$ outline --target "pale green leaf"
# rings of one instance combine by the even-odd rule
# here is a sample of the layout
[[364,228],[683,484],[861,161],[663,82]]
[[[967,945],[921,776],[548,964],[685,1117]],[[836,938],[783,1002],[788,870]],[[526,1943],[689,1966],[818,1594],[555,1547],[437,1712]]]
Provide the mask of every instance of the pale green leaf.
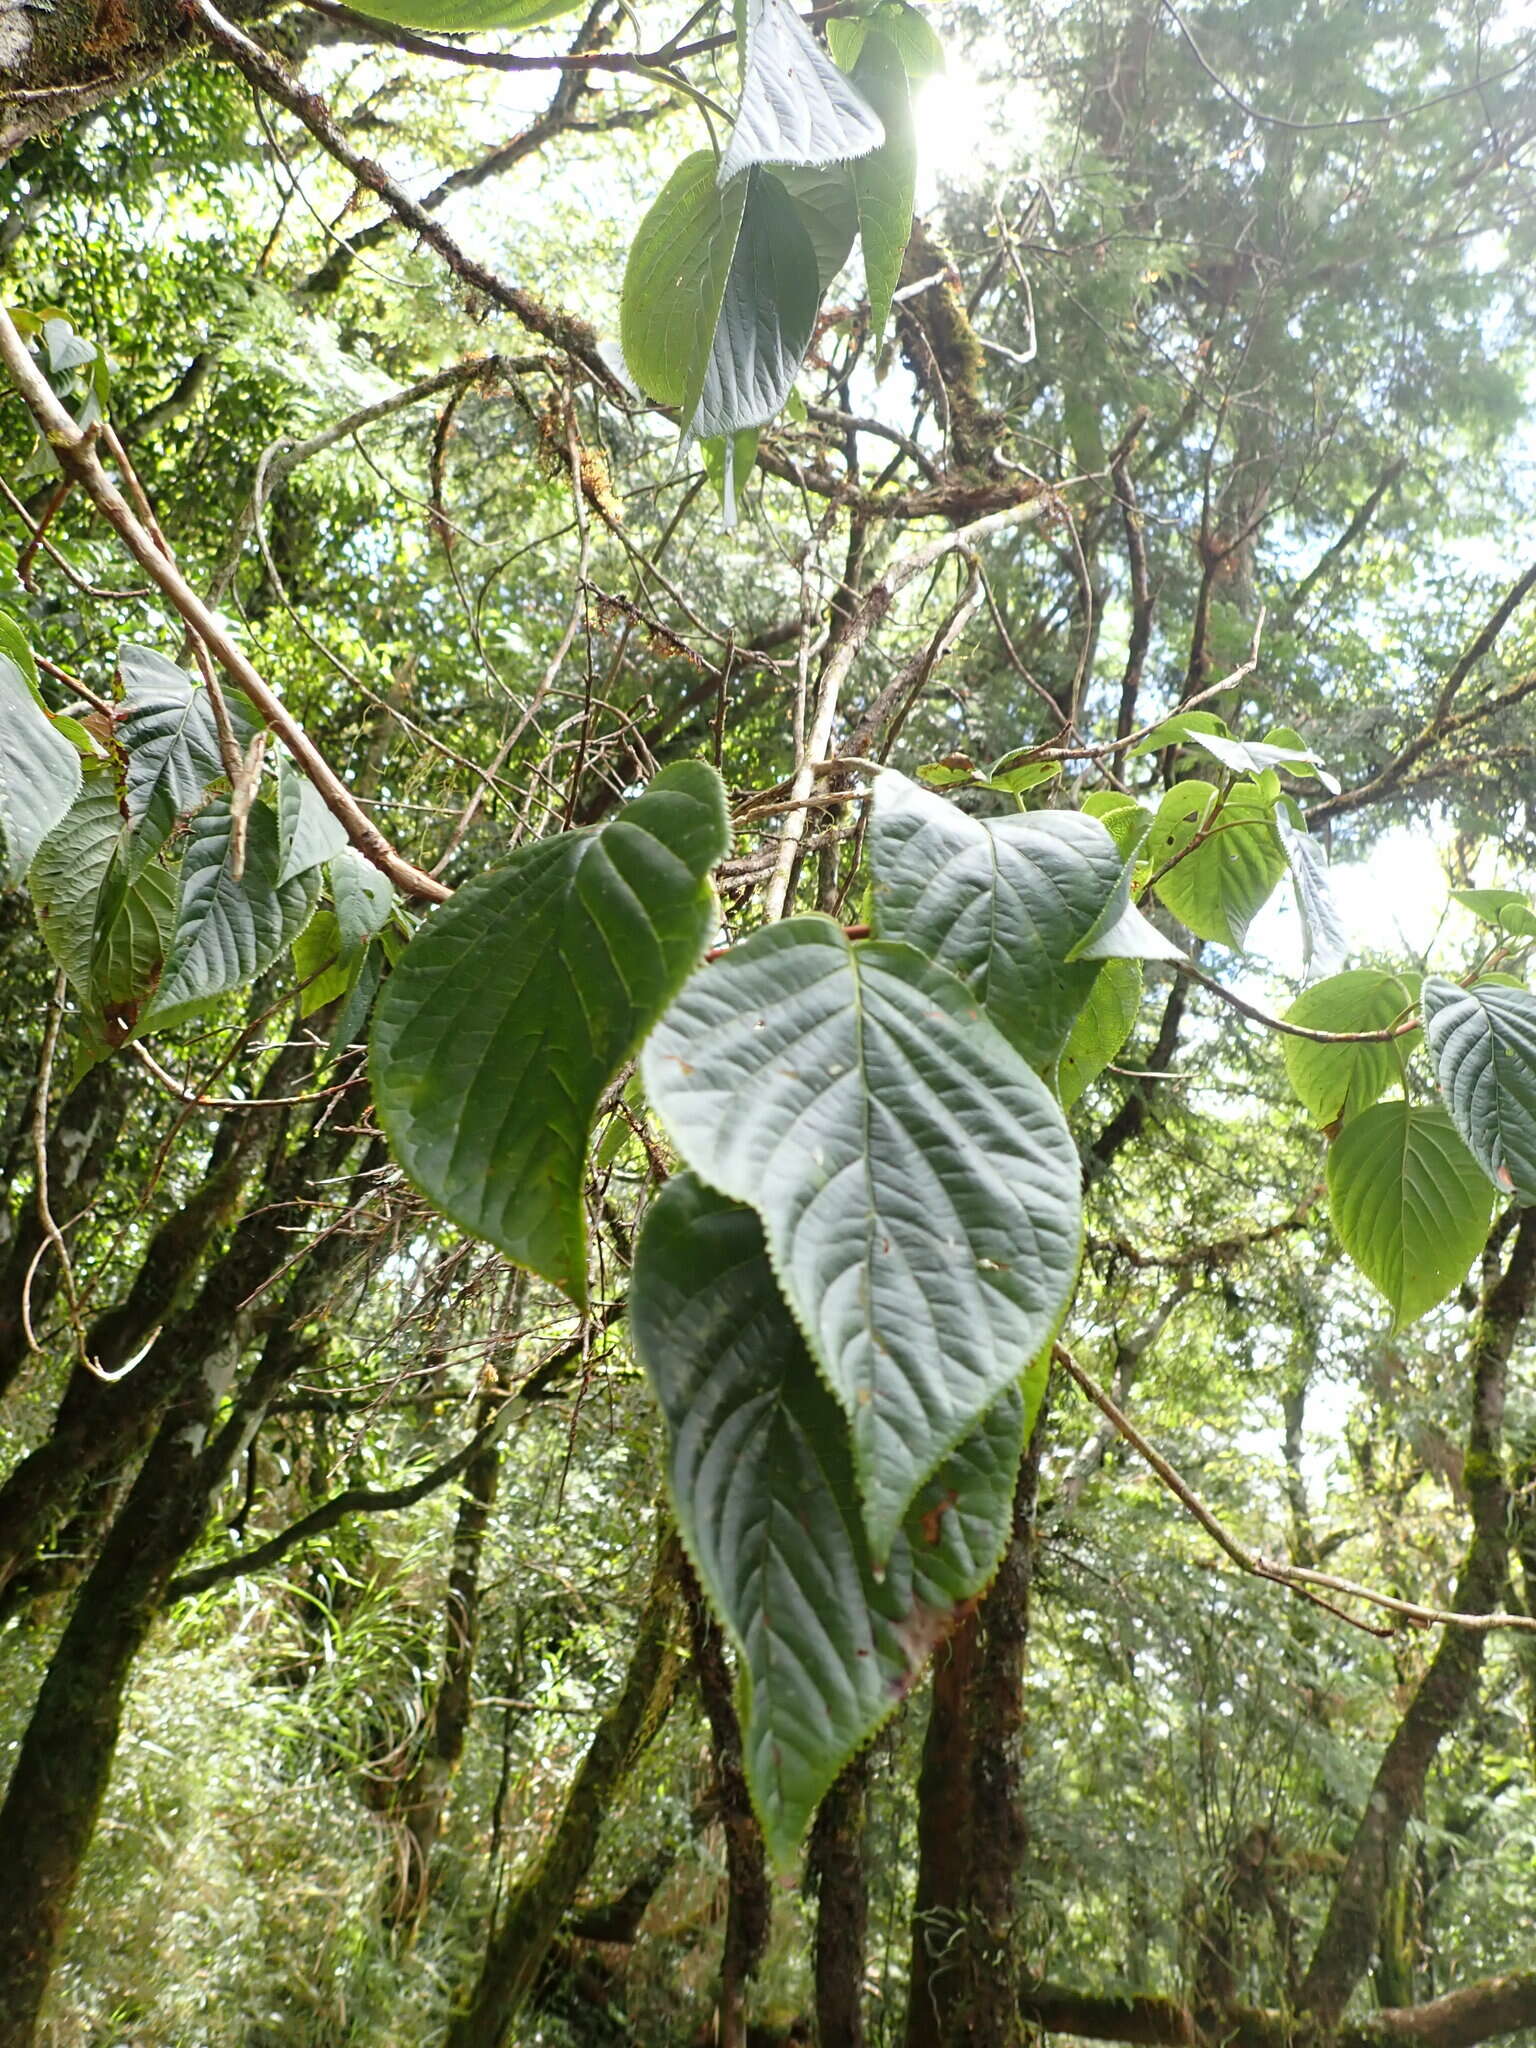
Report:
[[1165,795],[1142,850],[1157,878],[1155,889],[1168,910],[1194,934],[1241,951],[1252,920],[1287,871],[1287,860],[1277,832],[1271,807],[1248,783],[1232,785],[1218,811],[1214,786],[1198,779],[1178,783]]
[[878,148],[886,135],[877,114],[805,27],[789,0],[746,0],[746,57],[738,115],[718,169],[722,185],[751,166],[774,163],[817,165],[854,159]]
[[684,399],[684,428],[701,436],[725,436],[770,423],[787,398],[813,332],[820,290],[815,249],[785,187],[770,173],[755,168],[746,174],[746,200],[714,331],[697,386]]
[[1445,1111],[1394,1101],[1376,1104],[1348,1122],[1329,1149],[1326,1174],[1333,1226],[1346,1251],[1392,1306],[1396,1327],[1413,1321],[1441,1301],[1463,1280],[1485,1241],[1494,1194]]
[[[125,641],[116,656],[125,694],[114,715],[114,736],[126,754],[125,798],[134,832],[132,849],[134,864],[143,864],[164,842],[177,822],[196,808],[225,771],[208,689],[155,651]],[[243,698],[226,687],[224,694],[233,729],[242,747],[256,728],[257,720]]]
[[67,737],[58,732],[36,696],[29,674],[11,654],[0,650],[0,887],[13,888],[22,882],[41,843],[68,811],[81,788],[82,774],[79,755]]
[[347,832],[305,774],[285,755],[280,755],[278,766],[278,810],[281,852],[280,882],[285,882],[311,868],[323,866],[348,845]]
[[853,74],[855,84],[881,117],[887,139],[878,150],[854,164],[854,176],[873,341],[878,343],[884,333],[911,229],[916,187],[917,149],[907,73],[900,54],[881,32],[868,34]]
[[362,11],[371,18],[399,26],[437,33],[474,33],[531,28],[574,11],[582,0],[387,0],[383,6],[374,0]]
[[[1406,1033],[1401,1040],[1360,1044],[1326,1044],[1283,1035],[1281,1055],[1293,1090],[1318,1124],[1327,1127],[1362,1112],[1402,1077],[1403,1061],[1417,1037]],[[1380,969],[1354,969],[1331,977],[1306,990],[1286,1013],[1286,1021],[1315,1030],[1334,1032],[1368,1032],[1388,1029],[1405,1018],[1414,1008],[1414,992],[1401,977]]]
[[684,158],[642,220],[627,257],[621,298],[620,329],[624,361],[637,386],[659,404],[681,407],[695,400],[717,323],[746,200],[746,180],[737,181],[722,191],[716,186],[714,153],[704,149]]
[[1070,1109],[1121,1049],[1135,1025],[1143,990],[1143,971],[1138,958],[1108,959],[1099,971],[1067,1039],[1057,1066],[1057,1090],[1063,1108]]

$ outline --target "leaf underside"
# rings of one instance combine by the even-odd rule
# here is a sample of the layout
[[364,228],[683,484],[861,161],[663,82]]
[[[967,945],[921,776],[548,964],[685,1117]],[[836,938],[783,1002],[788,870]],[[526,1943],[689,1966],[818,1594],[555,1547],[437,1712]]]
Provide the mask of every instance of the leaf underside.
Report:
[[1466,988],[1432,977],[1423,984],[1422,1007],[1426,1039],[1446,1105],[1461,1136],[1495,1187],[1527,1204],[1536,1203],[1536,998],[1524,989],[1482,985]]
[[875,111],[809,32],[787,0],[747,0],[747,56],[738,115],[719,166],[718,177],[722,186],[748,167],[766,162],[817,165],[857,158],[881,146],[885,131]]

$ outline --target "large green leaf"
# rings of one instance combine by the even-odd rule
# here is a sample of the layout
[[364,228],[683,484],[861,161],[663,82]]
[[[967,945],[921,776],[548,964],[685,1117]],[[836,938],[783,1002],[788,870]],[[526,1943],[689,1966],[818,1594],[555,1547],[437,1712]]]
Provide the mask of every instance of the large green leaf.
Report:
[[[1331,1126],[1372,1105],[1403,1073],[1403,1058],[1416,1040],[1407,1033],[1401,1040],[1360,1044],[1327,1044],[1286,1036],[1281,1039],[1282,1055],[1292,1089],[1319,1125]],[[1286,1021],[1312,1029],[1340,1033],[1384,1030],[1403,1020],[1415,1005],[1413,991],[1401,977],[1381,969],[1354,969],[1333,976],[1304,991],[1286,1013]]]
[[81,787],[80,758],[74,746],[55,728],[32,687],[23,665],[8,652],[0,649],[0,887],[14,888],[24,880],[38,847],[68,811]]
[[1494,1186],[1527,1204],[1536,1203],[1536,997],[1524,989],[1480,984],[1467,989],[1433,976],[1423,983],[1422,1008],[1425,1036],[1447,1107],[1462,1137]]
[[[142,865],[164,842],[179,819],[194,810],[225,771],[211,701],[206,688],[155,651],[124,642],[116,656],[125,694],[114,716],[114,736],[126,754],[125,799],[133,828],[133,865]],[[232,725],[241,744],[257,729],[255,715],[241,696],[226,687],[224,694]]]
[[1044,1357],[1031,1369],[1025,1389],[1011,1384],[920,1491],[895,1535],[883,1575],[877,1578],[860,1516],[847,1422],[820,1380],[776,1285],[758,1217],[685,1175],[674,1179],[648,1213],[638,1248],[629,1305],[632,1335],[666,1417],[666,1477],[683,1540],[739,1654],[743,1745],[749,1785],[775,1860],[787,1866],[811,1814],[842,1765],[898,1705],[955,1619],[957,1606],[984,1588],[1006,1543],[1020,1450],[1045,1380]]
[[876,778],[870,837],[874,920],[879,936],[907,941],[975,988],[992,1019],[1032,1065],[1042,1070],[1056,1059],[1099,971],[1096,963],[1071,957],[1103,925],[1116,923],[1128,900],[1126,865],[1109,833],[1095,820],[1074,812],[1034,812],[983,821],[891,770]]
[[203,808],[188,825],[171,950],[162,979],[143,1023],[159,1025],[193,1012],[214,997],[249,984],[287,948],[307,924],[319,892],[319,874],[312,869],[281,884],[279,830],[275,812],[263,802],[253,805],[247,820],[243,869],[238,878],[234,871],[232,826],[229,799],[219,799]]
[[820,289],[824,292],[843,269],[858,231],[858,206],[851,168],[846,163],[821,166],[778,166],[773,173],[789,194],[815,251]]
[[865,37],[853,74],[854,82],[882,119],[886,137],[883,146],[853,166],[873,340],[878,342],[884,333],[911,229],[916,188],[917,152],[907,72],[900,53],[882,32],[871,32]]
[[853,70],[871,28],[885,36],[900,53],[909,77],[915,82],[941,72],[946,68],[943,44],[926,15],[905,0],[884,0],[869,14],[828,18],[826,25],[827,40],[834,57],[845,70]]
[[378,1111],[400,1163],[431,1201],[454,1220],[582,1301],[587,1287],[583,1190],[590,1123],[602,1092],[688,975],[712,934],[716,913],[708,875],[729,844],[724,795],[718,776],[699,762],[672,765],[604,828],[555,835],[518,852],[504,867],[470,881],[426,921],[388,980],[375,1017],[372,1062]]
[[816,250],[786,187],[770,173],[756,168],[746,174],[747,194],[717,321],[698,383],[684,400],[685,428],[700,436],[732,435],[772,421],[788,395],[813,332],[820,290]]
[[718,318],[746,201],[746,180],[739,180],[722,190],[716,185],[716,158],[704,149],[684,158],[643,218],[627,257],[621,297],[620,332],[625,363],[636,384],[658,404],[691,408],[696,399]]
[[1069,1110],[1121,1049],[1135,1024],[1143,990],[1143,974],[1139,959],[1110,959],[1101,966],[1086,1001],[1073,1024],[1058,1062],[1058,1094],[1063,1107]]
[[875,111],[803,25],[789,0],[746,0],[746,55],[739,112],[717,172],[722,185],[752,166],[768,163],[819,165],[860,157],[881,146],[885,132]]
[[[1170,861],[1177,861],[1156,882],[1157,893],[1170,912],[1196,935],[1241,951],[1252,920],[1286,873],[1287,861],[1275,827],[1273,807],[1250,782],[1235,784],[1216,813],[1216,791],[1210,783],[1196,779],[1177,783],[1164,798],[1141,850],[1155,873]],[[1198,834],[1209,823],[1209,835],[1194,845]]]
[[803,916],[759,932],[688,984],[648,1041],[641,1063],[646,1090],[687,1162],[706,1182],[760,1212],[783,1289],[836,1396],[850,1419],[867,1529],[877,1558],[885,1557],[916,1490],[1051,1337],[1075,1282],[1080,1230],[1079,1157],[1054,1098],[960,982],[906,944],[852,944],[830,919]]
[[395,890],[389,879],[350,846],[343,848],[327,865],[341,948],[349,956],[359,953],[388,923],[395,904]]
[[384,6],[372,1],[363,11],[372,19],[430,32],[451,33],[476,33],[530,28],[574,11],[582,0],[388,0]]
[[101,769],[87,775],[83,793],[39,848],[30,869],[29,883],[42,935],[54,959],[65,972],[93,1027],[108,1039],[132,1032],[141,1006],[160,978],[174,925],[176,882],[166,870],[152,862],[120,887],[108,888],[108,879],[121,864],[126,828],[109,773]]
[[1488,1184],[1445,1111],[1394,1101],[1376,1104],[1348,1122],[1329,1150],[1326,1174],[1333,1225],[1346,1251],[1391,1304],[1396,1326],[1411,1322],[1445,1298],[1462,1280],[1484,1245],[1493,1197]]

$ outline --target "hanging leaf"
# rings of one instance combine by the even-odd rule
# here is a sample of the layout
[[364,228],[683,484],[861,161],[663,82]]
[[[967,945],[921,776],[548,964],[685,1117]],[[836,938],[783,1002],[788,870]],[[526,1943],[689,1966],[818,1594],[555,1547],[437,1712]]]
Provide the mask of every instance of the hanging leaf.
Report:
[[131,881],[108,892],[108,878],[122,861],[126,829],[109,773],[100,769],[87,774],[81,796],[40,846],[30,869],[29,884],[44,943],[67,977],[94,1031],[107,1042],[132,1033],[140,1008],[160,979],[174,926],[176,880],[157,864],[150,863]]
[[906,944],[851,944],[831,920],[802,916],[758,932],[686,986],[649,1039],[640,1065],[648,1096],[691,1167],[714,1188],[759,1210],[782,1287],[851,1426],[870,1545],[883,1562],[916,1490],[1051,1337],[1075,1281],[1080,1224],[1078,1155],[1053,1097],[960,982]]
[[[209,692],[184,671],[152,650],[123,642],[116,656],[125,694],[114,715],[114,736],[126,754],[125,799],[133,829],[132,865],[140,866],[163,844],[178,821],[195,810],[225,771]],[[240,694],[226,688],[224,694],[233,729],[242,748],[258,727],[257,717]]]
[[843,269],[858,232],[858,206],[852,171],[846,163],[823,166],[778,165],[773,173],[788,193],[815,252],[820,291],[824,293]]
[[1075,949],[1118,918],[1129,900],[1125,865],[1110,835],[1096,821],[1073,812],[1024,813],[993,820],[976,819],[892,770],[876,777],[869,839],[875,927],[881,937],[905,940],[973,987],[993,1021],[1033,1066],[1042,1070],[1056,1059],[1097,975],[1096,965],[1074,959]]
[[[1355,1115],[1377,1101],[1390,1085],[1402,1080],[1404,1059],[1417,1037],[1406,1033],[1401,1040],[1353,1045],[1320,1043],[1286,1036],[1281,1039],[1282,1056],[1292,1088],[1318,1124],[1329,1127]],[[1286,1021],[1317,1030],[1343,1033],[1385,1030],[1404,1020],[1414,1007],[1415,994],[1404,978],[1379,969],[1355,969],[1327,978],[1304,992],[1286,1013]]]
[[279,881],[286,882],[311,868],[323,866],[349,844],[346,830],[309,780],[284,753],[278,760],[278,811],[282,860]]
[[0,650],[0,887],[19,887],[41,843],[68,811],[81,788],[82,774],[78,752],[68,739],[55,730],[26,669],[10,652]]
[[1481,984],[1465,988],[1433,976],[1423,983],[1422,1008],[1425,1035],[1443,1096],[1457,1130],[1494,1186],[1525,1204],[1536,1203],[1536,998],[1524,989]]
[[917,150],[907,73],[900,54],[881,32],[867,35],[853,75],[855,84],[881,117],[886,139],[883,146],[854,165],[854,179],[871,320],[871,340],[877,345],[883,337],[911,231],[916,188]]
[[1284,817],[1276,816],[1276,825],[1289,865],[1302,928],[1304,972],[1330,977],[1341,969],[1351,949],[1332,888],[1328,860],[1321,846],[1310,834],[1289,824]]
[[729,843],[724,792],[715,772],[699,762],[670,766],[603,828],[558,834],[519,851],[504,867],[473,879],[423,924],[384,987],[373,1026],[372,1064],[378,1111],[397,1158],[428,1199],[457,1222],[583,1302],[586,1288],[584,1186],[589,1130],[600,1096],[698,960],[715,927],[716,907],[708,876]]
[[660,404],[690,409],[696,403],[740,228],[747,190],[745,179],[721,190],[716,185],[714,153],[704,149],[689,156],[678,166],[640,224],[627,257],[621,297],[620,328],[622,351],[631,377],[645,394]]
[[228,799],[220,799],[201,810],[188,825],[170,956],[152,1003],[140,1022],[159,1026],[197,1010],[216,996],[246,986],[290,946],[308,922],[318,896],[319,880],[314,870],[279,885],[279,828],[274,811],[265,803],[254,804],[248,816],[243,870],[238,879],[234,873],[232,823]]
[[1115,1058],[1134,1027],[1143,991],[1143,970],[1137,958],[1108,959],[1098,972],[1086,1001],[1072,1027],[1057,1066],[1058,1095],[1064,1109],[1071,1109],[1089,1086]]
[[827,40],[835,60],[846,71],[853,71],[871,28],[876,29],[899,51],[909,77],[914,83],[946,70],[943,44],[925,14],[905,0],[883,0],[870,14],[828,18],[826,25]]
[[732,435],[770,422],[786,400],[813,333],[820,288],[815,250],[786,188],[768,171],[748,172],[745,205],[718,316],[693,403],[684,402],[685,428],[701,436]]
[[1493,1198],[1491,1189],[1445,1111],[1395,1101],[1376,1104],[1348,1122],[1329,1150],[1326,1173],[1333,1226],[1346,1251],[1392,1306],[1395,1327],[1410,1323],[1441,1301],[1461,1282],[1484,1245]]
[[787,1868],[815,1807],[841,1768],[904,1698],[965,1602],[985,1587],[1007,1540],[1019,1457],[1045,1381],[1043,1358],[1023,1387],[1009,1385],[918,1494],[893,1539],[883,1575],[877,1579],[860,1516],[847,1424],[822,1382],[778,1290],[758,1217],[682,1174],[651,1205],[639,1242],[630,1299],[631,1330],[667,1425],[666,1475],[683,1541],[738,1652],[742,1677],[742,1738],[748,1785],[774,1859]]
[[720,163],[718,177],[722,186],[751,166],[775,163],[818,165],[858,158],[881,146],[885,132],[875,111],[804,26],[788,0],[746,0],[746,58],[738,116]]
[[1142,850],[1157,878],[1156,892],[1169,911],[1194,934],[1241,951],[1251,922],[1287,871],[1286,857],[1276,830],[1272,806],[1249,782],[1232,785],[1217,811],[1217,790],[1206,781],[1181,781],[1165,795]]
[[350,957],[361,951],[388,923],[396,901],[395,890],[390,880],[349,845],[331,860],[327,869],[343,953]]

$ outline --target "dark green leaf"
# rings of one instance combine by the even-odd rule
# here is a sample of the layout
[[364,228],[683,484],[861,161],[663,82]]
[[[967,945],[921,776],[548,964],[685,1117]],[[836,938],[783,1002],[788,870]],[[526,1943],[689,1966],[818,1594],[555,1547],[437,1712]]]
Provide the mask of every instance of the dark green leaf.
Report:
[[[126,803],[134,829],[133,862],[140,865],[162,845],[179,819],[193,811],[225,771],[208,690],[155,651],[124,642],[117,652],[125,696],[114,717],[114,735],[126,753]],[[242,745],[256,729],[256,718],[242,698],[226,688],[224,695],[236,735]]]
[[883,1576],[876,1578],[860,1515],[846,1419],[821,1382],[776,1285],[758,1217],[683,1175],[673,1180],[650,1210],[640,1240],[630,1298],[631,1332],[667,1420],[667,1480],[683,1540],[739,1654],[743,1683],[742,1735],[749,1786],[775,1860],[787,1867],[813,1810],[841,1767],[898,1705],[955,1619],[957,1606],[986,1586],[1007,1538],[1019,1453],[1044,1383],[1044,1359],[1030,1372],[1026,1392],[1009,1385],[921,1490],[895,1536]]
[[144,999],[152,992],[162,972],[174,921],[176,883],[158,863],[147,864],[136,877],[107,892],[108,875],[121,868],[125,827],[109,773],[102,768],[88,774],[82,794],[38,850],[28,879],[44,940],[98,1031],[132,1029]]
[[8,652],[0,650],[0,887],[13,888],[22,882],[41,843],[68,811],[81,788],[82,773],[77,749],[54,726],[38,699],[26,669]]
[[399,1161],[431,1201],[460,1224],[582,1301],[587,1287],[583,1190],[590,1123],[602,1092],[697,962],[717,916],[708,876],[729,843],[724,796],[718,777],[700,762],[663,770],[646,792],[601,829],[560,834],[523,849],[502,868],[470,881],[425,923],[386,982],[373,1029],[373,1070],[379,1113]]
[[389,920],[395,903],[395,889],[387,877],[348,845],[327,865],[341,948],[348,957],[361,951]]
[[853,70],[871,28],[877,29],[899,50],[909,77],[914,83],[945,70],[945,55],[942,42],[926,16],[904,0],[885,0],[869,14],[829,18],[826,24],[827,42],[838,64],[845,70]]
[[959,982],[906,944],[851,944],[831,920],[803,916],[758,932],[688,984],[652,1035],[641,1060],[647,1093],[688,1163],[712,1186],[760,1211],[781,1285],[851,1426],[868,1534],[878,1559],[886,1555],[916,1490],[1051,1337],[1075,1280],[1080,1223],[1078,1154],[1054,1098]]
[[285,882],[311,868],[324,865],[349,844],[345,827],[337,820],[306,775],[283,754],[278,763],[278,810],[282,859],[279,880]]
[[691,408],[696,400],[718,319],[746,198],[746,180],[737,181],[722,191],[716,186],[714,153],[706,150],[693,153],[678,166],[640,224],[626,262],[620,313],[622,350],[630,375],[644,393],[662,405]]
[[821,166],[778,166],[774,173],[789,194],[815,252],[820,290],[824,293],[844,267],[858,231],[858,209],[852,171],[846,163]]
[[1536,998],[1524,989],[1479,984],[1467,989],[1433,976],[1425,981],[1422,994],[1424,1033],[1445,1101],[1459,1133],[1494,1186],[1525,1204],[1536,1203]]
[[373,19],[430,32],[467,33],[526,29],[554,19],[575,10],[582,0],[387,0],[383,6],[372,0],[363,12]]
[[887,137],[882,147],[853,166],[873,340],[878,343],[885,329],[911,229],[916,186],[917,152],[907,73],[900,54],[882,32],[868,34],[853,74],[854,82],[879,115]]

